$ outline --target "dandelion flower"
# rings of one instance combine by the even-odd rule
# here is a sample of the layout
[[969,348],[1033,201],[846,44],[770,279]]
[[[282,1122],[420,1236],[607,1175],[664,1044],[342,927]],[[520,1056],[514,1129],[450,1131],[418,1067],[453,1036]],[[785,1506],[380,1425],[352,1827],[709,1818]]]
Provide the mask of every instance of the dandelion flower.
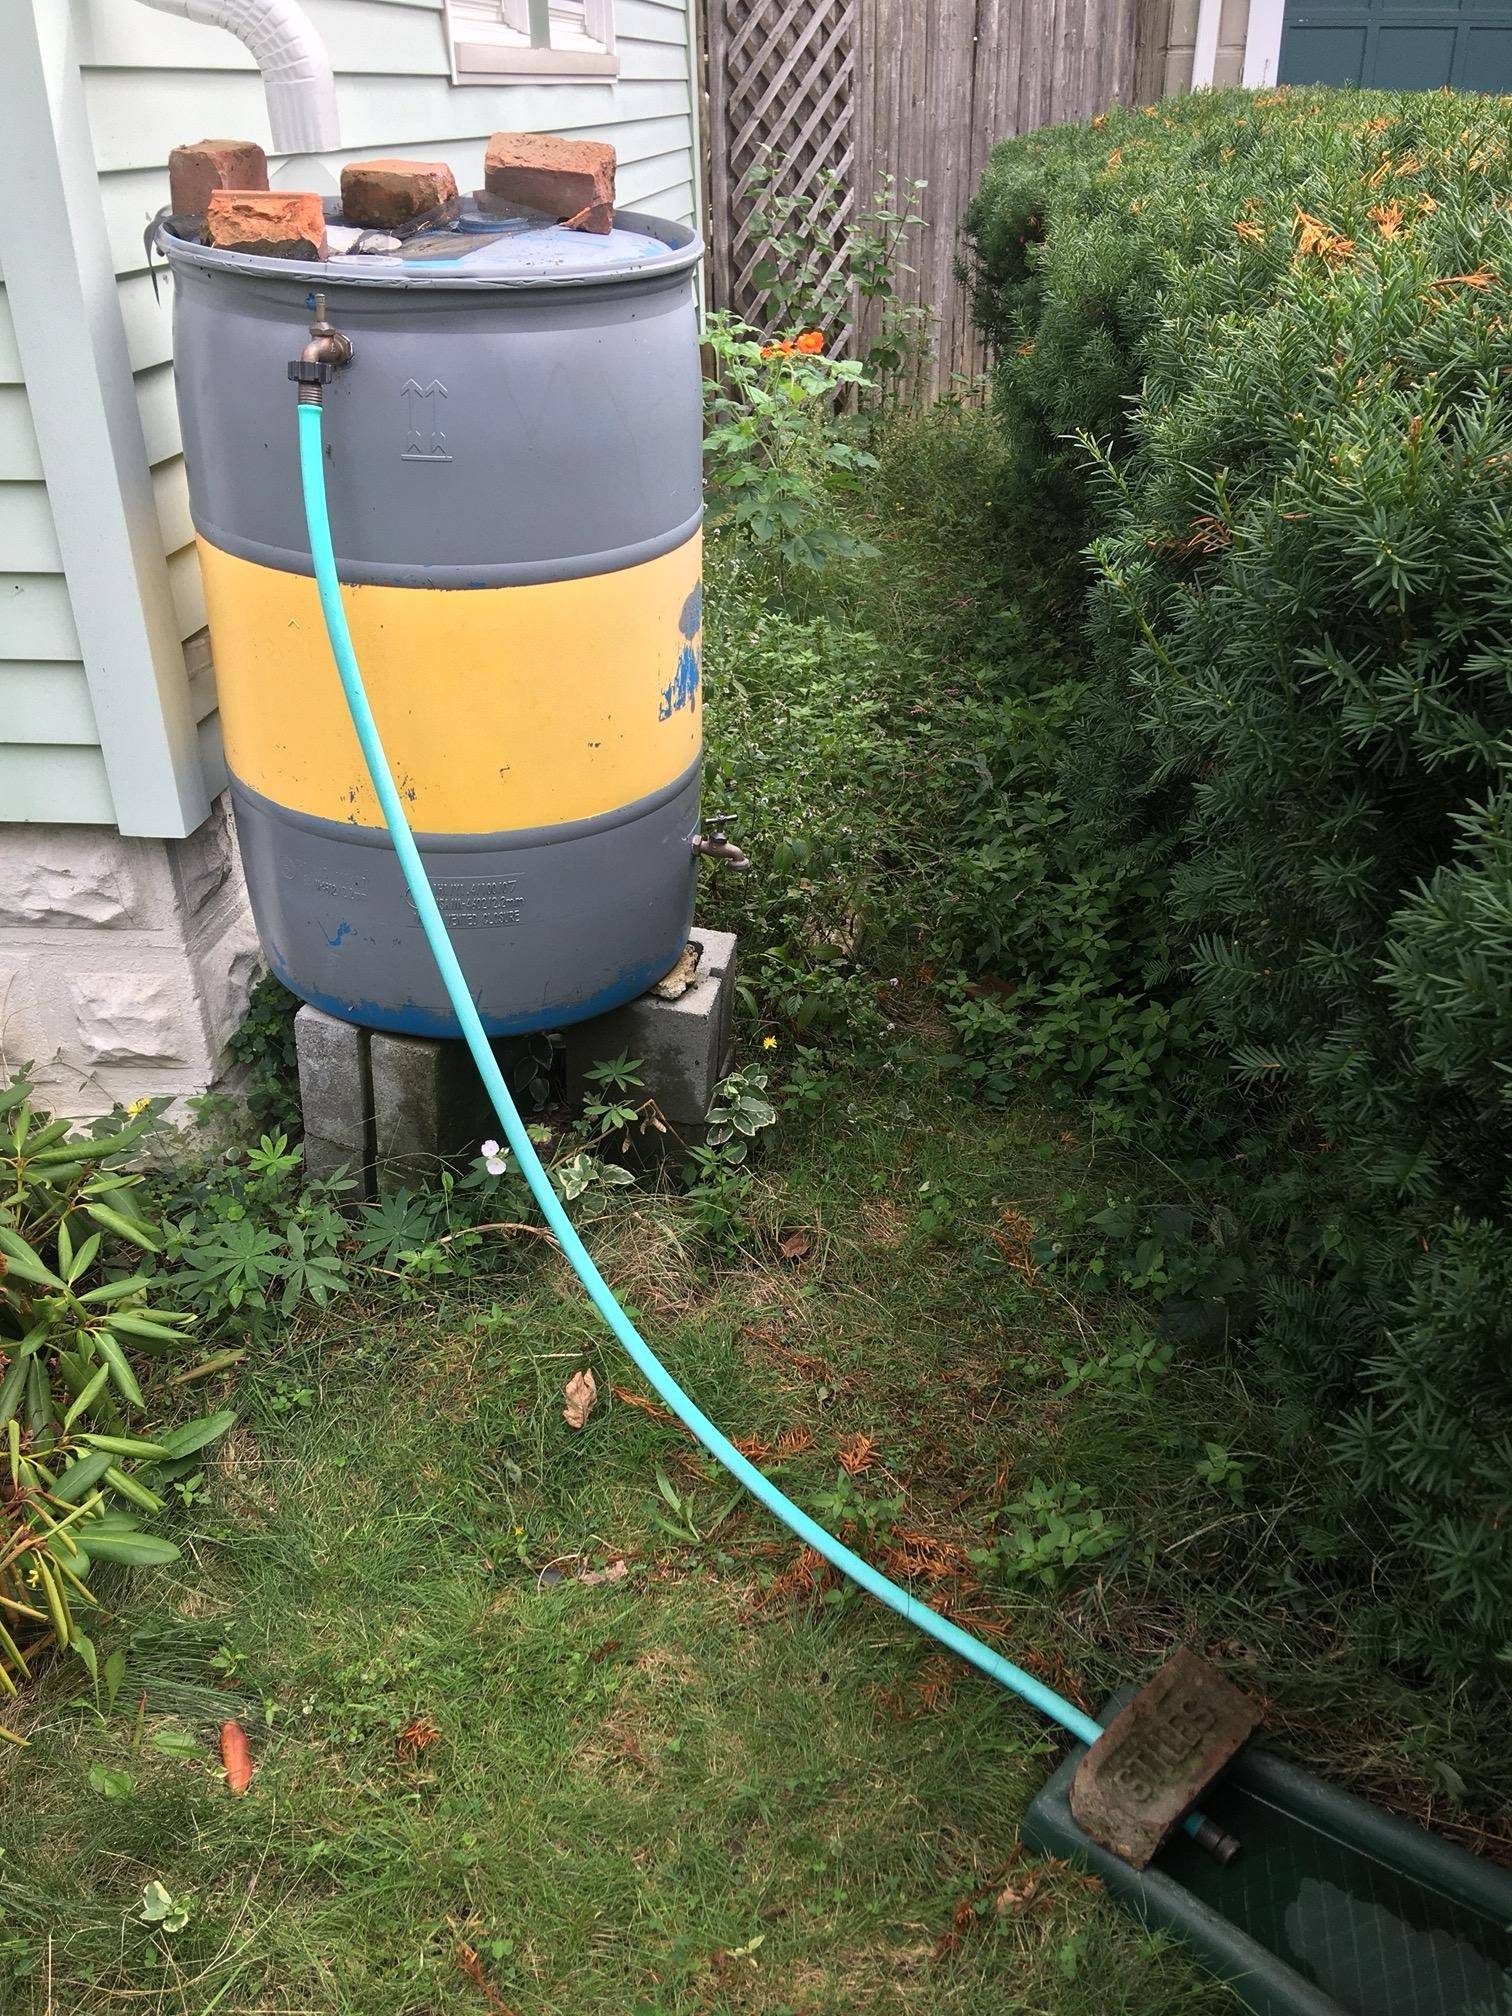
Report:
[[776,1037],[770,1034],[763,1037],[762,1042],[762,1049],[769,1051],[773,1051],[778,1047]]

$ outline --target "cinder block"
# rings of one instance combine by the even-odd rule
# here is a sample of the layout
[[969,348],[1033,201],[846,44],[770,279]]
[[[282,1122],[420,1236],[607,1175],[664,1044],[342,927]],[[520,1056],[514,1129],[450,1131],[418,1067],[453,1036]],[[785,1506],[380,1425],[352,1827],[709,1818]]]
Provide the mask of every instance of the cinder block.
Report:
[[343,219],[348,223],[390,232],[436,210],[455,217],[458,206],[458,192],[453,173],[445,163],[383,158],[344,165],[340,183]]
[[169,154],[170,208],[177,215],[205,213],[211,192],[216,189],[267,190],[269,185],[265,151],[257,143],[243,140],[203,139],[198,142],[174,148]]
[[211,246],[261,256],[313,261],[325,260],[328,253],[323,206],[319,195],[308,192],[252,192],[230,189],[211,190],[206,210],[206,235]]
[[645,1089],[677,1137],[682,1146],[700,1141],[715,1088],[732,1067],[732,1031],[736,936],[695,926],[689,936],[703,947],[693,983],[680,998],[667,1002],[650,993],[595,1020],[571,1026],[562,1033],[566,1051],[569,1099],[579,1109],[589,1087],[586,1073],[595,1065],[623,1055],[640,1060]]
[[483,1137],[500,1132],[474,1063],[464,1043],[373,1032],[370,1043],[377,1179],[380,1192],[419,1188],[435,1180],[443,1165],[475,1155]]
[[354,1195],[366,1199],[373,1195],[375,1132],[369,1032],[305,1004],[296,1013],[295,1029],[301,1100],[305,1129],[305,1171],[311,1178],[326,1178],[342,1167],[357,1186]]
[[599,234],[607,234],[613,227],[616,157],[614,148],[605,142],[568,140],[553,135],[495,132],[490,139],[485,154],[485,195],[569,222],[575,228]]

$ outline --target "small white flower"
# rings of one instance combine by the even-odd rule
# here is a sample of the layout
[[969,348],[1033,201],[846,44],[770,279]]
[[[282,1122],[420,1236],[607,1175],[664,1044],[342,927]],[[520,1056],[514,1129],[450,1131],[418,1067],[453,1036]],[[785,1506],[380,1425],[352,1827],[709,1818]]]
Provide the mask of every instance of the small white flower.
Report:
[[507,1172],[507,1163],[504,1152],[497,1140],[487,1140],[480,1145],[486,1171],[493,1176],[500,1176]]

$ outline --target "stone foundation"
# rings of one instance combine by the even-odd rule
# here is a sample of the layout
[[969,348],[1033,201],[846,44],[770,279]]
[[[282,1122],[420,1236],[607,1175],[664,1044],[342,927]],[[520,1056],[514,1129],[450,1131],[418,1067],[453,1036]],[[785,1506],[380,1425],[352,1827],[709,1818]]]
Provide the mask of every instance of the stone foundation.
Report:
[[60,824],[0,825],[0,1083],[29,1063],[41,1104],[61,1114],[86,1118],[147,1095],[182,1099],[212,1089],[227,1068],[227,1043],[241,1020],[261,962],[225,797],[195,834],[181,841],[124,838],[110,829]]

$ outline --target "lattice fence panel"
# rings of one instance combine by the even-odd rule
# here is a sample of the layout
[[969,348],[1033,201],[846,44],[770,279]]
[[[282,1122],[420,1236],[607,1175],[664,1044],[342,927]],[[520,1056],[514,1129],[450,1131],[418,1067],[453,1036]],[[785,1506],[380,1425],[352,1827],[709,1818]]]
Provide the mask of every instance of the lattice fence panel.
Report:
[[[768,252],[753,221],[762,208],[762,171],[772,175],[771,192],[787,199],[812,198],[821,228],[810,236],[800,263],[805,294],[821,295],[839,278],[846,224],[854,204],[856,0],[707,0],[710,155],[711,297],[713,305],[731,309],[764,331],[777,311]],[[800,276],[791,265],[781,275],[789,285]]]
[[[844,223],[875,198],[881,176],[891,173],[906,190],[921,180],[924,229],[910,238],[897,279],[899,303],[926,307],[934,319],[936,349],[927,378],[934,389],[979,372],[986,362],[957,273],[961,217],[997,138],[1045,125],[1086,118],[1134,95],[1138,24],[1161,0],[700,0],[705,10],[710,305],[734,310],[765,331],[773,326],[772,288],[763,285],[752,217],[760,199],[752,175],[764,159],[777,171],[779,193],[800,194],[836,184],[806,266],[815,291],[839,271]],[[875,334],[876,303],[862,315],[862,345]]]

